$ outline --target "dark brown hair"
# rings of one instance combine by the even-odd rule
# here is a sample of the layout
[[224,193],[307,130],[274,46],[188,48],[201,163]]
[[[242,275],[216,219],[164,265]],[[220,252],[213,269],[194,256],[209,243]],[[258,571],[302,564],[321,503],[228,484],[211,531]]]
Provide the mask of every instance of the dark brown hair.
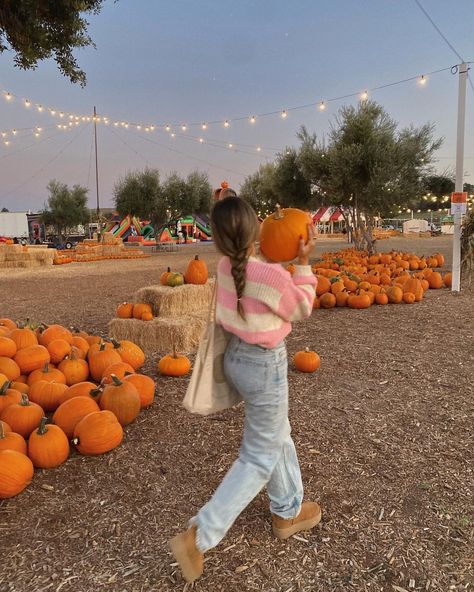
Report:
[[213,239],[219,251],[230,258],[231,270],[237,294],[237,309],[241,317],[245,318],[244,312],[241,302],[246,283],[245,273],[249,255],[249,250],[259,236],[259,223],[256,213],[246,201],[237,197],[227,197],[215,204],[211,214],[211,222]]

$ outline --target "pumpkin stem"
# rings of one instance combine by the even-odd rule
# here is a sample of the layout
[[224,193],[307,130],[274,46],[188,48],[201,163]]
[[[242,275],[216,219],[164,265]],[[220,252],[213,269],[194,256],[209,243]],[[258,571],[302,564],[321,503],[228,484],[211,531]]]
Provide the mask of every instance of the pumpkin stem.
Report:
[[120,348],[120,343],[116,340],[113,338],[112,337],[111,342],[113,345],[114,349],[116,349]]
[[99,396],[103,391],[103,386],[102,384],[95,388],[96,389],[91,389],[90,394],[94,398]]
[[105,341],[102,340],[100,343],[99,351],[104,351],[105,349]]
[[7,390],[9,389],[11,385],[11,381],[7,381],[9,380],[5,381],[0,389],[0,395],[5,395]]
[[37,430],[37,434],[39,435],[43,435],[47,433],[48,431],[47,427],[46,429],[46,424],[52,422],[46,417],[42,417],[39,425]]
[[18,403],[22,406],[29,406],[30,404],[29,398],[28,397],[26,393],[22,393],[21,395],[22,399],[20,403]]
[[171,269],[169,266],[167,269],[167,273],[171,273]]
[[50,363],[46,362],[43,368],[42,372],[44,373],[48,373],[49,371],[49,364]]
[[273,215],[273,219],[278,220],[283,218],[284,217],[280,204],[276,204],[276,209],[274,214]]
[[115,374],[111,374],[111,377],[115,386],[121,386],[123,384],[118,378]]
[[199,256],[197,253],[194,258],[195,261],[198,261],[199,260]]
[[5,437],[5,433],[3,425],[3,424],[0,420],[0,440],[4,439]]

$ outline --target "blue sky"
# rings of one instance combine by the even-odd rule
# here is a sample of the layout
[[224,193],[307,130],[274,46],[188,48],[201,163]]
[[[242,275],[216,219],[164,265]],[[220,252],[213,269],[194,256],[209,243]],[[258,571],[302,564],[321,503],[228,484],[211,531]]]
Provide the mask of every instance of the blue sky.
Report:
[[[107,1],[100,16],[90,16],[90,33],[98,47],[75,52],[81,67],[87,72],[88,82],[85,90],[63,78],[52,61],[41,63],[36,70],[25,72],[15,68],[10,54],[0,54],[0,87],[33,102],[78,114],[90,114],[95,104],[100,116],[140,123],[184,123],[219,120],[274,111],[343,95],[450,66],[459,61],[425,18],[413,0],[293,0],[232,0],[121,0],[117,3]],[[340,105],[358,101],[354,98],[330,103],[324,112],[311,108],[290,112],[284,121],[279,115],[260,118],[252,125],[247,121],[233,122],[229,128],[211,124],[206,132],[190,127],[184,133],[177,127],[175,139],[161,128],[149,133],[99,124],[98,129],[101,205],[111,206],[114,183],[129,170],[153,165],[165,176],[174,171],[185,174],[197,169],[207,172],[214,186],[224,179],[236,187],[277,149],[296,143],[296,132],[302,124],[324,136]],[[47,196],[46,185],[53,178],[70,184],[79,183],[90,187],[91,206],[95,205],[95,181],[91,158],[92,125],[81,124],[68,133],[49,127],[62,121],[23,105],[21,100],[6,101],[0,97],[0,131],[38,126],[45,128],[36,139],[32,132],[19,132],[7,146],[0,142],[0,207],[41,209]],[[441,171],[454,165],[458,79],[450,71],[431,76],[422,88],[415,81],[374,92],[370,97],[381,103],[402,126],[435,122],[437,135],[445,138],[436,167]],[[471,0],[422,0],[425,7],[464,59],[474,60],[474,13]],[[466,129],[466,180],[474,183],[474,92],[468,87]]]

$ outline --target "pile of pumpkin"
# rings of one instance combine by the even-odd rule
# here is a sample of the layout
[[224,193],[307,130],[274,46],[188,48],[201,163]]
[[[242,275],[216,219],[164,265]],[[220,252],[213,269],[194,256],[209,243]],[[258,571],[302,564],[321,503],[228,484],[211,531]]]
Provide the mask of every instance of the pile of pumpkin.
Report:
[[335,253],[325,253],[320,261],[317,262],[311,267],[318,281],[314,309],[327,309],[337,307],[348,307],[356,309],[367,309],[374,303],[380,305],[404,303],[411,304],[421,301],[426,290],[451,286],[451,273],[442,274],[435,270],[444,266],[444,256],[438,253],[429,257],[419,257],[411,253],[393,251],[369,256],[364,252],[359,252],[352,249],[348,249]]
[[74,260],[71,256],[61,255],[57,254],[54,258],[53,261],[53,265],[60,265],[72,263]]
[[[196,255],[195,257],[190,261],[184,274],[177,272],[172,272],[170,267],[160,275],[160,284],[164,286],[173,287],[172,288],[186,284],[203,285],[207,283],[208,279],[208,269],[206,263]],[[132,303],[124,302],[117,307],[116,312],[116,317],[123,319],[136,319],[144,321],[150,321],[154,319],[152,305],[144,303]]]
[[59,466],[69,457],[71,440],[79,453],[86,455],[98,455],[113,449],[123,440],[123,427],[133,422],[143,408],[150,406],[154,400],[155,384],[150,377],[137,373],[144,363],[145,355],[139,347],[130,341],[104,342],[100,337],[89,335],[81,331],[72,332],[60,325],[34,327],[27,324],[20,326],[9,319],[0,319],[0,499],[11,497],[21,492],[33,478],[33,467],[48,469]]

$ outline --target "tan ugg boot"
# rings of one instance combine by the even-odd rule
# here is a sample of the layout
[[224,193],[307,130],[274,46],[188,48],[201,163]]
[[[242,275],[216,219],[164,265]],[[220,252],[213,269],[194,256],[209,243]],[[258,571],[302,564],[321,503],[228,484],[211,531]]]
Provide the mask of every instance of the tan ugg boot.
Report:
[[179,534],[169,541],[169,544],[173,554],[180,567],[183,577],[187,582],[191,583],[202,575],[204,562],[204,554],[200,552],[196,544],[196,538],[197,526],[195,524],[186,531]]
[[298,532],[311,529],[319,523],[321,519],[321,507],[315,502],[304,502],[301,507],[299,515],[292,519],[284,519],[272,513],[273,532],[277,538],[283,540],[288,538]]

